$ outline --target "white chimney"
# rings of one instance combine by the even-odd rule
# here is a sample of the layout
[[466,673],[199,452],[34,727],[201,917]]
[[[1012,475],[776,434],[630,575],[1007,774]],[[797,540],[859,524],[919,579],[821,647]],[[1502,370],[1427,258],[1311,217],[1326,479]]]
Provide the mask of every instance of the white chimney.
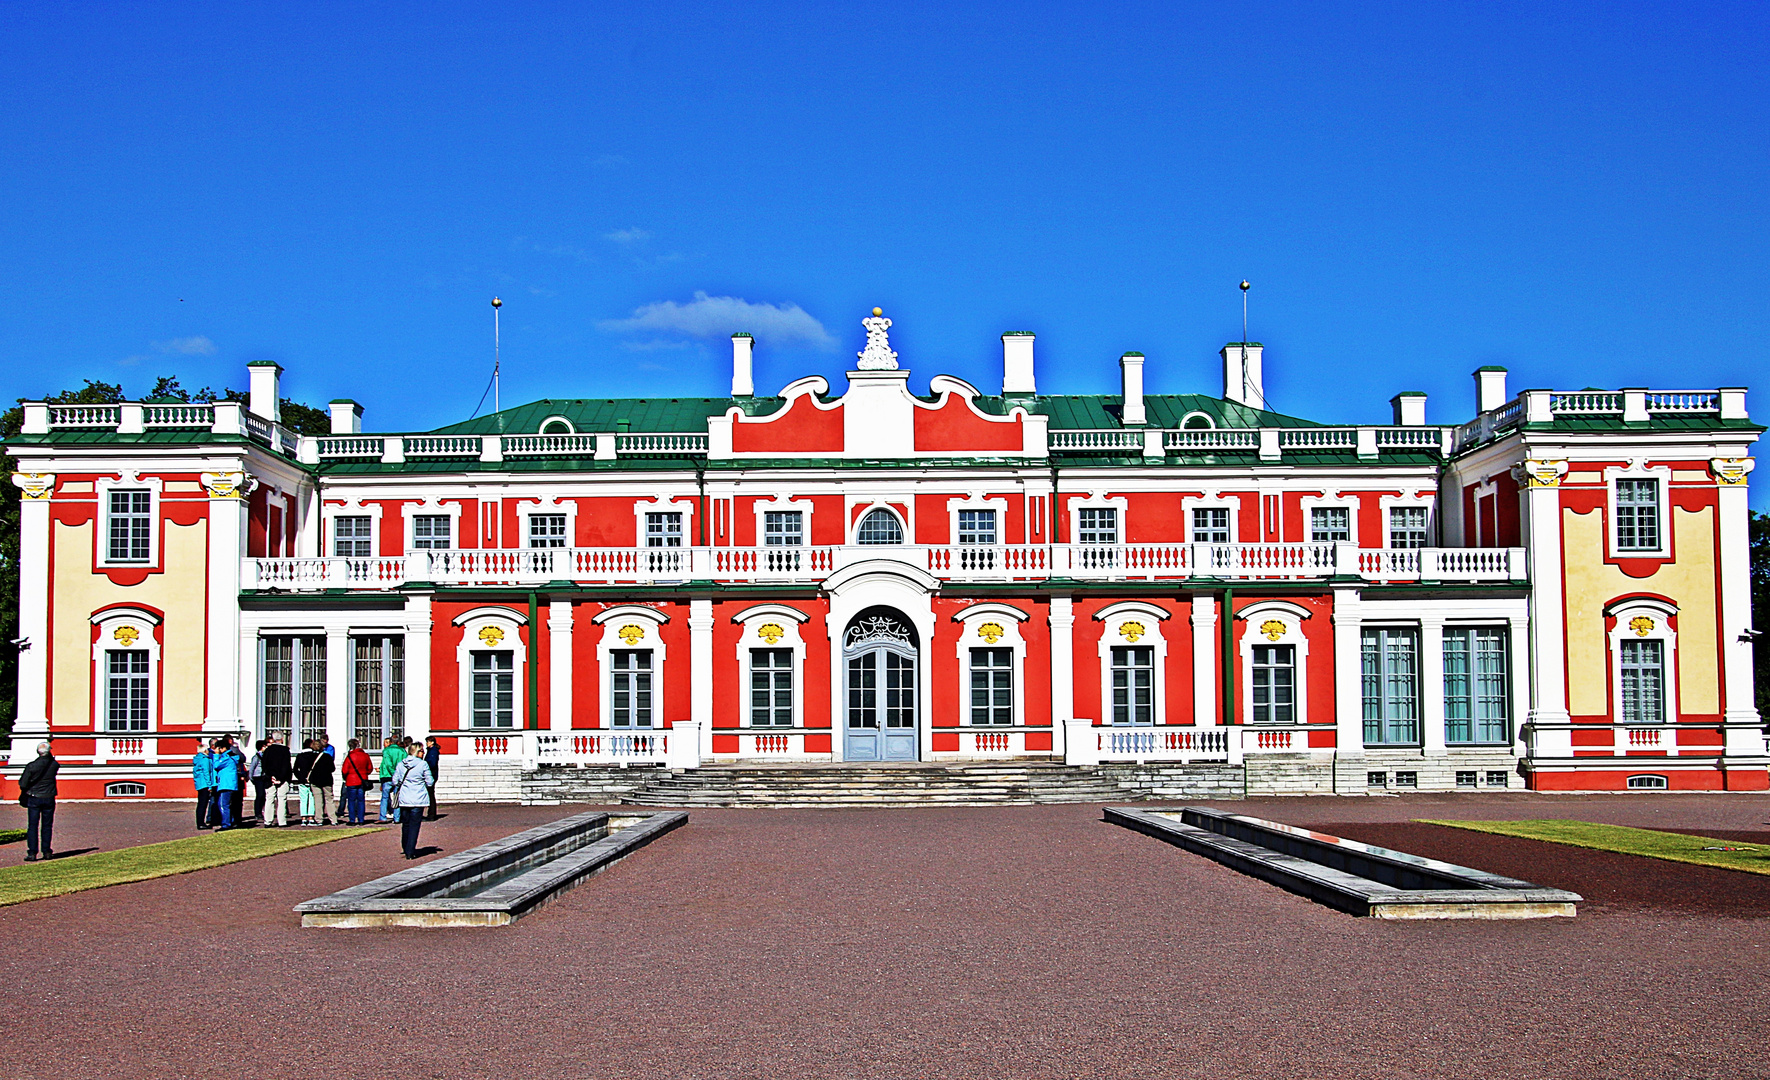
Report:
[[1415,391],[1405,391],[1392,398],[1393,422],[1396,426],[1424,426],[1427,394]]
[[283,369],[274,361],[253,361],[248,364],[249,384],[248,411],[273,423],[280,422],[279,376]]
[[1002,334],[1004,372],[1002,392],[1004,396],[1022,395],[1029,396],[1036,394],[1034,366],[1034,333],[1026,331],[1011,331]]
[[750,397],[754,394],[753,371],[753,354],[754,340],[751,334],[744,332],[732,334],[733,360],[733,368],[731,396],[735,398],[740,397]]
[[1121,422],[1127,426],[1141,426],[1147,423],[1144,401],[1143,375],[1144,355],[1139,352],[1127,352],[1121,356],[1122,393],[1123,399]]
[[1501,407],[1509,400],[1506,384],[1507,380],[1507,369],[1499,366],[1485,366],[1473,372],[1477,390],[1478,413],[1485,413]]
[[1224,398],[1258,409],[1267,408],[1263,393],[1262,360],[1263,346],[1257,343],[1232,342],[1225,345],[1220,353],[1224,364]]
[[329,403],[330,413],[330,432],[335,435],[353,435],[360,434],[362,430],[362,406],[350,399],[335,399]]

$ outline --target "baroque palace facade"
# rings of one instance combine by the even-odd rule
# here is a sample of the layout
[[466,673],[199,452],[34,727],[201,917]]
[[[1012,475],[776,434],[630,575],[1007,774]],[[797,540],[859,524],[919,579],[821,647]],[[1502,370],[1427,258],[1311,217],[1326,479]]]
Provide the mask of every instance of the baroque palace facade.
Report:
[[1260,345],[1225,346],[1223,394],[1145,395],[1142,354],[1122,356],[1120,394],[1052,396],[1036,392],[1032,334],[1005,333],[999,396],[943,375],[915,394],[878,311],[843,393],[816,376],[755,396],[750,335],[735,336],[730,397],[540,401],[422,434],[365,434],[354,402],[334,401],[330,437],[296,437],[278,423],[278,366],[252,364],[250,404],[26,405],[24,433],[9,441],[22,493],[21,687],[10,777],[46,734],[64,762],[63,795],[92,798],[184,797],[199,735],[359,738],[372,750],[396,733],[440,737],[446,777],[503,776],[515,798],[523,774],[558,766],[1048,759],[1080,766],[1133,761],[1241,768],[1247,791],[1765,789],[1770,761],[1753,701],[1746,480],[1757,435],[1740,390],[1507,391],[1503,368],[1476,372],[1477,415],[1458,427],[1427,425],[1424,394],[1397,394],[1389,426],[1326,426],[1266,408]]

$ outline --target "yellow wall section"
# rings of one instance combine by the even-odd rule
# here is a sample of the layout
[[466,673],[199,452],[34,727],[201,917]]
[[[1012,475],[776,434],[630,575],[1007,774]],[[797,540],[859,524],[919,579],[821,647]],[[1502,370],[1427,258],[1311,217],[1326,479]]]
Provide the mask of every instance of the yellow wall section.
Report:
[[204,718],[206,545],[206,522],[183,526],[165,522],[162,574],[151,574],[140,586],[116,586],[104,574],[91,572],[95,522],[71,527],[51,522],[55,569],[53,642],[54,646],[50,709],[53,726],[91,726],[93,705],[90,615],[100,608],[119,603],[140,603],[165,612],[160,674],[164,711],[156,726],[199,725]]
[[1669,597],[1679,606],[1676,652],[1680,713],[1711,714],[1720,712],[1717,645],[1715,627],[1717,597],[1713,562],[1714,520],[1711,508],[1690,512],[1672,507],[1672,526],[1677,560],[1644,579],[1631,578],[1602,560],[1606,550],[1602,512],[1579,514],[1570,509],[1563,510],[1563,552],[1566,588],[1566,634],[1569,711],[1576,715],[1601,715],[1608,712],[1610,675],[1603,606],[1615,596],[1649,591]]

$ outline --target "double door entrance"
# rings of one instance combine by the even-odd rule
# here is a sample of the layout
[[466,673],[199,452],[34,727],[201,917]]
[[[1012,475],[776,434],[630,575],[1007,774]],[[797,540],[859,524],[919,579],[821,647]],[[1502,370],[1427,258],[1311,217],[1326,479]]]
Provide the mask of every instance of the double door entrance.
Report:
[[844,759],[852,761],[913,761],[918,759],[918,650],[914,628],[893,611],[874,608],[855,618],[844,638]]

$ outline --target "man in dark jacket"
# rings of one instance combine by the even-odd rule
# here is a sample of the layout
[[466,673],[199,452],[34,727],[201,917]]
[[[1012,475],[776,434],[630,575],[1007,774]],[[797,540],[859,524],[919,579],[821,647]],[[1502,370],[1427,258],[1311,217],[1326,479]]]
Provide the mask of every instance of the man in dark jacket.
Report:
[[427,814],[428,819],[434,821],[437,817],[437,809],[435,795],[435,786],[439,775],[440,761],[440,744],[434,736],[425,738],[425,748],[424,757],[431,774],[429,790],[430,799]]
[[286,805],[288,788],[292,775],[292,761],[289,749],[279,736],[270,736],[262,753],[262,770],[267,782],[267,792],[266,815],[261,819],[264,827],[281,827],[286,825]]
[[28,812],[25,861],[37,861],[40,855],[45,859],[53,857],[53,821],[57,792],[56,777],[60,765],[53,756],[48,741],[38,743],[36,758],[23,769],[19,778],[20,793],[19,802]]
[[335,777],[335,759],[333,754],[326,751],[322,742],[316,739],[314,743],[317,752],[307,774],[307,781],[312,792],[314,813],[308,824],[332,825],[331,798]]

